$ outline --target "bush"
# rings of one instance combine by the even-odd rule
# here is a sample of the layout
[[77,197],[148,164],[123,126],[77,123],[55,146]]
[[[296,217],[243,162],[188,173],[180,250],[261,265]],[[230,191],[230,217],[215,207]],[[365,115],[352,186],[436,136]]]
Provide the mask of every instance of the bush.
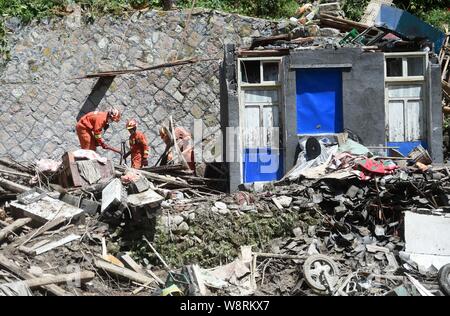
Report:
[[346,0],[342,9],[345,13],[347,18],[354,21],[359,21],[361,18],[370,0]]

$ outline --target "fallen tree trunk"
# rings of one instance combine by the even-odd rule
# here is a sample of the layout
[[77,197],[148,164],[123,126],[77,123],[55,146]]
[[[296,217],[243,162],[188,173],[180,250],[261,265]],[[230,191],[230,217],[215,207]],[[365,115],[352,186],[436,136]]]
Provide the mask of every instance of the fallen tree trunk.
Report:
[[30,218],[22,218],[15,221],[11,224],[1,230],[0,231],[0,243],[10,234],[14,232],[27,224],[33,220]]
[[[2,254],[0,254],[0,267],[2,267],[7,270],[19,277],[23,279],[31,279],[35,278],[33,275],[23,270],[7,258]],[[52,284],[53,285],[46,285],[40,286],[40,287],[57,296],[69,296],[73,295],[69,292],[68,292],[56,285]]]
[[13,182],[0,177],[0,186],[7,190],[17,193],[22,193],[27,191],[31,189],[31,188]]
[[96,267],[105,271],[125,278],[132,281],[138,282],[142,284],[147,284],[151,282],[156,282],[155,280],[151,278],[141,274],[135,272],[129,269],[120,267],[110,263],[100,260],[96,260],[95,263],[95,267]]

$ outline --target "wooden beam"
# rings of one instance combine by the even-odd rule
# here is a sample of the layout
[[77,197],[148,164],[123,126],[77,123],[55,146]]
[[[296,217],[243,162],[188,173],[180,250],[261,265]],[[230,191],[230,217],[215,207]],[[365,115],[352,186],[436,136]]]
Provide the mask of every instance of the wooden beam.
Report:
[[9,249],[11,249],[21,245],[23,246],[34,238],[39,236],[48,231],[66,222],[68,218],[62,217],[58,217],[46,223],[42,226],[32,231],[16,240],[6,247]]
[[[31,279],[35,278],[33,275],[25,271],[24,271],[14,263],[7,258],[2,254],[0,252],[0,267],[4,268],[5,269],[19,277],[23,279]],[[57,296],[69,296],[73,295],[69,292],[68,292],[56,285],[52,284],[53,285],[46,285],[40,286],[40,287],[53,294]]]
[[16,193],[22,193],[27,191],[31,189],[29,187],[18,184],[8,180],[0,177],[0,186],[6,189]]
[[23,172],[28,172],[30,171],[29,168],[23,166],[13,161],[2,158],[0,158],[0,164],[16,170]]
[[27,224],[31,222],[33,220],[30,218],[20,218],[22,219],[18,219],[11,224],[4,228],[0,230],[0,243],[5,239],[6,239],[8,235],[16,231]]
[[45,286],[43,285],[57,284],[78,282],[78,281],[83,283],[90,281],[95,278],[95,273],[90,271],[84,271],[68,274],[64,274],[48,276],[36,278],[28,279],[24,281],[28,287],[32,289],[38,287]]
[[144,275],[146,274],[143,268],[131,258],[131,257],[128,253],[123,255],[122,254],[121,258],[123,261],[125,263],[133,270],[138,273]]
[[94,264],[97,268],[105,271],[122,277],[132,281],[138,282],[142,284],[147,284],[151,282],[157,282],[151,278],[141,274],[133,271],[129,269],[120,267],[116,265],[106,262],[102,260],[96,260]]

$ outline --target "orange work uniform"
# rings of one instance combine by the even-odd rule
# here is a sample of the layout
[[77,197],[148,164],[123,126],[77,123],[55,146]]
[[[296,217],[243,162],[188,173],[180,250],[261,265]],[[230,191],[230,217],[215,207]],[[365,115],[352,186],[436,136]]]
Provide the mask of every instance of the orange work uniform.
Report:
[[104,143],[102,136],[102,131],[108,123],[108,113],[104,112],[94,111],[95,112],[90,112],[83,116],[77,123],[76,128],[77,133],[80,143],[81,148],[84,149],[96,150],[96,147]]
[[142,160],[147,159],[149,154],[149,147],[145,136],[141,131],[137,131],[130,135],[129,142],[131,150],[131,162],[132,168],[140,169],[142,166]]

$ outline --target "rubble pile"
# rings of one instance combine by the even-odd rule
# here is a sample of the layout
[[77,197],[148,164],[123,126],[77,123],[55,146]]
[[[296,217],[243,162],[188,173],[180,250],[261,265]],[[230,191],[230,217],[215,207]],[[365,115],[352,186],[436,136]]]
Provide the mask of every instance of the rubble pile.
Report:
[[[131,170],[116,165],[113,176],[82,187],[64,187],[47,181],[58,178],[57,174],[64,170],[64,162],[54,173],[31,167],[1,160],[1,185],[6,203],[0,212],[1,282],[0,293],[6,295],[33,294],[74,295],[142,295],[160,293],[174,285],[187,295],[444,295],[437,276],[440,266],[434,262],[428,265],[418,259],[407,243],[414,243],[408,236],[405,214],[429,215],[438,220],[449,218],[450,172],[446,166],[430,166],[425,155],[417,155],[417,150],[397,164],[390,159],[351,153],[363,149],[348,141],[339,147],[349,149],[343,161],[342,153],[335,152],[329,159],[298,172],[303,162],[301,156],[296,167],[282,181],[229,194],[208,191],[206,186],[190,183],[172,174],[184,175],[174,165],[156,172]],[[65,282],[78,274],[78,287]],[[205,181],[198,176],[194,183]],[[176,281],[182,275],[186,282]]]

